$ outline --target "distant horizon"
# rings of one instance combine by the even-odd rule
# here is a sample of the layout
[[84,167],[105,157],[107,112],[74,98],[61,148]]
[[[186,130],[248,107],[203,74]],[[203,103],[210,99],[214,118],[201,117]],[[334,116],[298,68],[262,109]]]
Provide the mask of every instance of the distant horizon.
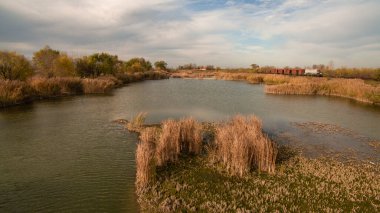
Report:
[[117,55],[122,61],[135,57],[143,57],[151,62],[162,60],[168,62],[168,67],[175,68],[181,65],[192,63],[199,65],[212,65],[223,68],[247,68],[251,65],[283,67],[307,67],[316,64],[328,65],[332,60],[335,68],[345,67],[356,68],[380,68],[380,29],[377,24],[380,19],[380,1],[372,0],[316,0],[282,0],[278,1],[256,0],[217,1],[213,0],[172,0],[126,1],[118,0],[104,1],[96,0],[90,1],[86,0],[70,1],[61,0],[52,2],[44,0],[5,0],[0,2],[0,50],[14,51],[31,59],[33,53],[47,45],[75,57],[101,52]]

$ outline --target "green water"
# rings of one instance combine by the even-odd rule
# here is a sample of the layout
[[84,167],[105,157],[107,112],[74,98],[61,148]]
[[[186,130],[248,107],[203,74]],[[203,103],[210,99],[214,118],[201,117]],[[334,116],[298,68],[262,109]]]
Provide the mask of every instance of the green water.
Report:
[[48,101],[41,101],[33,104],[0,110],[0,212],[139,212],[134,191],[135,171],[134,157],[137,139],[136,135],[128,133],[112,121],[121,118],[129,119],[140,111],[148,112],[147,122],[155,123],[167,118],[176,118],[191,116],[204,121],[220,121],[238,113],[245,114],[255,114],[263,120],[265,131],[272,137],[287,134],[299,140],[301,144],[313,147],[325,147],[335,150],[355,149],[360,154],[365,154],[380,158],[378,153],[366,144],[356,140],[349,139],[344,135],[320,135],[300,130],[291,125],[291,122],[301,122],[314,121],[338,125],[355,131],[358,135],[375,140],[380,140],[380,108],[357,103],[349,100],[337,98],[298,96],[283,96],[267,95],[263,93],[263,86],[229,81],[171,79],[159,81],[148,81],[131,85],[115,90],[112,95],[96,96],[80,96]]

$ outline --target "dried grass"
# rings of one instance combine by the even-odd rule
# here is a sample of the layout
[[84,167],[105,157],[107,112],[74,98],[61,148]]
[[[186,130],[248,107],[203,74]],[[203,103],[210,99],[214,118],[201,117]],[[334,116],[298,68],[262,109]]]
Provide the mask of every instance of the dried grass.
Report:
[[147,128],[142,131],[140,137],[140,142],[137,146],[136,155],[136,185],[138,190],[142,189],[147,186],[150,182],[154,181],[155,177],[156,162],[155,159],[155,142],[158,135],[158,129],[153,127]]
[[262,171],[270,173],[274,173],[275,169],[275,164],[277,153],[277,149],[273,142],[268,137],[262,133],[262,127],[261,122],[257,117],[253,116],[245,117],[239,115],[234,117],[231,121],[223,124],[216,128],[215,144],[216,148],[215,157],[227,170],[230,174],[235,175],[242,176],[251,171],[255,167],[258,171]]
[[180,153],[180,126],[179,122],[172,120],[167,120],[163,122],[162,123],[162,132],[158,141],[156,149],[156,154],[157,164],[158,166],[162,166],[169,162],[176,162],[178,161],[178,157]]
[[64,77],[56,78],[58,77],[50,78],[39,77],[35,77],[28,80],[28,83],[33,90],[34,91],[34,95],[39,97],[42,98],[55,97],[59,96],[68,95],[82,94],[83,90],[82,83],[80,78],[68,77]]
[[120,81],[113,77],[103,77],[94,79],[90,78],[86,78],[82,80],[83,88],[85,94],[101,94],[106,93],[110,91],[114,88],[120,84]]
[[357,79],[338,79],[314,78],[302,78],[297,81],[293,80],[285,84],[266,86],[265,92],[271,94],[301,95],[319,95],[332,96],[343,97],[352,99],[363,102],[374,103],[380,103],[380,86],[376,86],[367,84],[363,80]]
[[30,97],[30,89],[28,85],[24,82],[20,81],[0,80],[0,107],[3,107],[15,104],[23,103],[24,101]]
[[200,124],[192,118],[184,118],[179,121],[167,120],[162,123],[162,132],[159,140],[157,146],[157,151],[156,156],[159,167],[168,163],[173,163],[177,162],[180,154],[192,154],[196,155],[200,153],[202,148],[202,128]]
[[132,119],[127,125],[127,127],[129,131],[140,132],[142,129],[143,128],[147,113],[145,112],[140,112],[133,118]]

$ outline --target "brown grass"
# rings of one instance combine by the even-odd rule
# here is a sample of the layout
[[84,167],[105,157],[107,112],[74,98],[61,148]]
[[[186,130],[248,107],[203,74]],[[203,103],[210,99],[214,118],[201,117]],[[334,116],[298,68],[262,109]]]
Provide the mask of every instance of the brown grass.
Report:
[[156,152],[157,165],[160,166],[164,165],[169,162],[176,162],[178,161],[178,157],[180,153],[180,126],[179,122],[172,120],[167,120],[163,122],[162,123],[162,132],[159,139],[157,143]]
[[363,80],[359,79],[338,79],[314,78],[307,78],[303,77],[302,79],[293,80],[285,84],[266,86],[265,91],[266,93],[275,94],[300,95],[316,95],[335,96],[348,98],[363,102],[374,103],[380,103],[380,86],[376,86],[367,84]]
[[202,128],[201,124],[200,124],[192,118],[186,118],[181,120],[180,121],[180,136],[181,152],[185,153],[194,154],[198,154],[201,152],[202,144]]
[[274,173],[275,167],[275,162],[277,154],[277,149],[273,142],[268,137],[262,133],[262,127],[261,122],[257,117],[253,116],[245,117],[239,115],[234,117],[231,121],[223,124],[217,127],[216,130],[215,142],[216,148],[214,159],[222,163],[229,173],[233,175],[243,176],[255,168],[259,171],[262,171],[270,173]]
[[94,78],[96,79],[88,78],[82,79],[83,89],[85,94],[101,94],[110,92],[113,88],[117,87],[120,83],[120,81],[114,77],[102,77],[98,78]]
[[154,181],[155,177],[156,162],[155,159],[155,142],[158,135],[158,131],[157,128],[151,127],[152,128],[147,128],[142,131],[140,137],[140,142],[137,146],[136,155],[136,185],[138,190],[142,189],[147,186],[150,182]]
[[157,152],[156,154],[159,167],[168,163],[173,163],[177,162],[180,154],[193,154],[197,155],[201,152],[202,144],[202,128],[200,124],[192,118],[184,118],[179,121],[167,120],[162,123],[162,132],[159,140],[157,144]]
[[143,128],[147,113],[145,112],[140,112],[134,118],[133,117],[129,123],[128,121],[127,127],[129,131],[140,132],[142,129]]
[[28,85],[24,82],[20,81],[0,80],[0,107],[3,107],[11,105],[23,103],[26,99],[30,98],[30,89]]
[[[186,118],[179,121],[169,120],[164,121],[161,126],[162,130],[161,133],[158,128],[153,127],[149,127],[142,130],[140,128],[139,132],[141,132],[140,138],[140,142],[137,147],[136,156],[137,171],[136,178],[136,184],[138,191],[143,189],[154,179],[156,166],[163,166],[169,163],[174,163],[178,162],[180,154],[199,154],[201,150],[202,140],[202,129],[200,124],[191,118]],[[144,112],[135,117],[144,117]]]
[[246,81],[253,84],[264,83],[266,84],[265,92],[271,94],[296,95],[318,95],[342,97],[364,102],[375,104],[380,104],[380,84],[370,84],[361,79],[351,79],[335,78],[331,79],[318,77],[294,76],[285,75],[269,74],[243,73],[234,73],[218,72],[215,76],[217,79],[230,80]]
[[42,98],[46,98],[59,96],[70,95],[82,94],[83,90],[82,83],[80,78],[69,77],[51,78],[38,77],[34,77],[34,78],[29,79],[28,83],[33,90],[34,91],[34,95],[39,97]]

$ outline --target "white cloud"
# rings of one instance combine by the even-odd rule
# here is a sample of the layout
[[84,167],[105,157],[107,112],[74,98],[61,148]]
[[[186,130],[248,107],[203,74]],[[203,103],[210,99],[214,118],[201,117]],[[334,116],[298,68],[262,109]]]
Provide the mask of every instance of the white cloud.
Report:
[[326,63],[330,60],[334,60],[336,65],[361,66],[380,66],[377,58],[380,54],[380,30],[377,26],[379,16],[380,2],[373,0],[348,1],[338,0],[287,0],[277,4],[272,1],[263,0],[256,4],[239,3],[239,1],[226,2],[224,6],[213,8],[209,10],[190,8],[185,0],[153,0],[149,1],[119,0],[106,1],[96,0],[60,0],[56,1],[40,0],[5,0],[0,2],[0,48],[5,49],[16,50],[29,55],[46,44],[76,55],[80,55],[103,51],[111,52],[125,59],[135,56],[142,56],[154,60],[165,59],[173,66],[183,63],[213,64],[224,66],[241,66],[246,67],[253,63],[283,66],[308,65],[315,63]]

